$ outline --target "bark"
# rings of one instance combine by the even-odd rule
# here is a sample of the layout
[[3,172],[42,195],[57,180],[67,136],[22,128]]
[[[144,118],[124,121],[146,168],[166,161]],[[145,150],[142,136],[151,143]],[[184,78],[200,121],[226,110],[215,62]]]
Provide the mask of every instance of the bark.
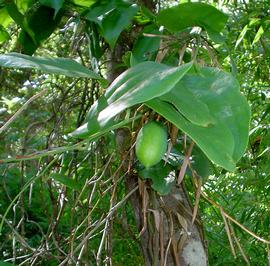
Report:
[[[163,196],[159,196],[156,192],[151,189],[150,185],[146,182],[141,184],[141,192],[134,194],[130,200],[133,208],[138,228],[141,233],[141,246],[146,265],[152,266],[159,265],[204,266],[208,265],[207,258],[207,251],[202,229],[202,225],[199,218],[196,219],[194,224],[192,224],[192,209],[188,199],[188,196],[183,185],[178,186],[174,186],[170,194]],[[127,178],[126,183],[127,193],[138,184],[138,178],[134,175]]]

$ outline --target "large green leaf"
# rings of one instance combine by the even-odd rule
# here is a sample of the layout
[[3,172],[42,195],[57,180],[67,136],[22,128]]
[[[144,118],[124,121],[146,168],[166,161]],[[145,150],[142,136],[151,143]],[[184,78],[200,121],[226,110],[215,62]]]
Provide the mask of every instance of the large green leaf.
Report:
[[123,30],[129,26],[131,21],[137,12],[139,7],[135,4],[130,3],[127,1],[113,0],[111,1],[106,1],[102,3],[98,3],[90,8],[85,15],[85,18],[90,21],[92,21],[96,23],[100,26],[101,34],[110,45],[113,48],[120,34]]
[[0,55],[0,66],[5,67],[12,68],[25,69],[33,69],[40,70],[45,73],[55,74],[59,74],[71,77],[80,77],[98,79],[102,79],[101,77],[92,71],[75,61],[71,59],[65,58],[56,58],[34,57],[17,53],[8,53],[10,54]]
[[189,27],[199,26],[211,32],[219,32],[223,29],[228,18],[226,15],[214,7],[210,5],[202,3],[184,3],[177,6],[172,7],[161,11],[157,18],[158,23],[166,27],[170,31],[174,32],[178,32],[183,30]]
[[[232,75],[214,68],[201,68],[199,73],[190,73],[184,76],[171,91],[159,98],[153,99],[145,104],[159,113],[189,135],[212,161],[228,170],[234,171],[236,162],[239,160],[247,146],[250,115],[250,108],[245,98],[241,95],[238,83]],[[207,117],[210,113],[213,118],[213,122],[205,125],[195,122],[193,118],[197,115],[203,116],[203,111]],[[176,108],[175,102],[169,103],[167,99],[172,99],[169,94],[178,95],[178,99],[181,100],[182,91],[186,102],[190,101],[190,108],[186,105],[181,106],[181,102],[179,102]],[[197,105],[193,103],[200,102],[204,104],[209,108],[204,111],[201,107],[197,109]],[[194,112],[193,116],[187,115],[189,112]]]
[[[106,102],[96,102],[90,110],[88,117],[88,131],[94,133],[107,126],[112,118],[127,108],[132,106],[149,100],[162,95],[170,91],[187,72],[191,68],[192,64],[186,64],[179,67],[169,67],[163,64],[152,62],[145,62],[135,66],[135,67],[129,69],[120,75],[111,85],[107,90],[105,94]],[[104,109],[103,110],[99,109],[99,112],[93,112],[97,107],[98,103],[102,105]]]

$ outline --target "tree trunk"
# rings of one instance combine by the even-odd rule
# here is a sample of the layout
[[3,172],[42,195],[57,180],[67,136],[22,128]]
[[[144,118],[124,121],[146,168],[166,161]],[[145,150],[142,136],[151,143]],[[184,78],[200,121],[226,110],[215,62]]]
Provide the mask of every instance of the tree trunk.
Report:
[[202,225],[198,217],[192,225],[192,209],[183,185],[173,187],[171,193],[165,196],[160,196],[154,191],[151,188],[147,182],[138,181],[138,177],[134,176],[129,176],[126,181],[127,192],[134,188],[140,182],[140,190],[131,197],[131,203],[133,207],[134,213],[141,239],[141,246],[145,261],[145,265],[150,266],[160,265],[203,266],[208,264],[207,259],[207,252],[202,229]]

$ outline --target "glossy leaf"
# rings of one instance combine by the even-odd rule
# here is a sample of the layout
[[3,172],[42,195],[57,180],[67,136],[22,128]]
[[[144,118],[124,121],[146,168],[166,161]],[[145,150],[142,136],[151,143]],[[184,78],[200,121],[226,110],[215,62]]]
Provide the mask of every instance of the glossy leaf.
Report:
[[178,32],[183,30],[189,27],[198,26],[208,31],[208,30],[214,32],[219,32],[223,29],[228,18],[226,15],[214,7],[210,5],[203,3],[185,3],[166,9],[160,12],[161,13],[157,16],[157,20],[159,24],[164,26],[170,31],[174,32]]
[[201,68],[199,73],[189,73],[176,85],[172,92],[180,95],[184,91],[185,102],[189,100],[195,114],[193,116],[198,112],[202,112],[202,109],[197,110],[194,102],[199,101],[203,103],[208,107],[209,111],[204,114],[208,115],[209,113],[213,116],[214,122],[204,126],[197,123],[187,115],[187,111],[182,110],[181,103],[176,107],[171,103],[165,102],[166,96],[160,97],[160,99],[153,99],[146,103],[149,107],[153,109],[170,121],[192,138],[195,142],[204,152],[210,160],[228,170],[233,171],[236,163],[245,151],[247,145],[250,115],[250,108],[245,98],[240,93],[238,84],[234,77],[228,73],[212,68]]
[[[188,64],[178,67],[171,67],[153,62],[144,62],[133,67],[121,74],[111,85],[107,90],[105,94],[108,106],[98,113],[93,112],[94,115],[88,116],[88,127],[90,132],[94,133],[105,127],[112,118],[127,108],[137,104],[142,103],[156,97],[163,95],[172,89],[176,84],[187,72],[191,68],[192,64]],[[90,110],[90,114],[95,107],[96,108],[97,103],[95,103]]]
[[112,0],[114,1],[109,1],[102,4],[93,5],[87,12],[84,16],[88,20],[97,23],[100,27],[101,34],[109,44],[113,48],[121,32],[127,27],[128,27],[131,21],[137,12],[139,7],[135,4],[131,4],[125,1],[118,1]]
[[0,55],[0,66],[3,67],[23,69],[34,69],[39,70],[45,73],[55,74],[59,74],[71,77],[77,77],[75,78],[81,77],[86,78],[101,79],[101,77],[92,71],[75,61],[71,59],[65,58],[56,58],[34,57],[17,53],[8,53],[10,54]]

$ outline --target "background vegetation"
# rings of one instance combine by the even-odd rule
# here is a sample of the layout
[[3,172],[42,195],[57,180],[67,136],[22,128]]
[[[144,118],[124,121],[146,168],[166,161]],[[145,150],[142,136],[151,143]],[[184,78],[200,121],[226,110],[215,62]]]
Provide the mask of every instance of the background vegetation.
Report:
[[[77,259],[94,266],[98,263],[109,265],[144,265],[140,249],[139,232],[135,223],[134,214],[126,193],[124,181],[126,174],[122,168],[125,157],[134,155],[122,149],[121,131],[113,131],[94,141],[87,141],[77,149],[68,150],[70,142],[67,135],[83,124],[90,106],[103,92],[104,87],[94,79],[65,77],[61,75],[47,74],[37,71],[0,68],[1,95],[0,114],[0,127],[4,125],[17,110],[26,105],[27,100],[41,92],[13,122],[6,130],[0,131],[0,206],[3,225],[0,241],[0,260],[20,265],[58,265],[71,255],[73,265],[79,265]],[[228,172],[216,166],[212,175],[204,178],[202,190],[205,196],[200,199],[199,207],[208,245],[209,265],[270,265],[269,237],[270,221],[270,156],[270,86],[269,82],[270,50],[270,25],[268,1],[221,1],[200,1],[213,5],[227,14],[229,19],[223,32],[226,44],[209,42],[215,54],[215,63],[222,69],[233,73],[241,85],[241,91],[247,98],[252,110],[248,147],[235,172]],[[72,58],[106,78],[110,78],[107,62],[110,48],[117,42],[124,42],[127,46],[123,57],[116,57],[119,73],[129,67],[130,53],[144,26],[152,19],[146,9],[131,11],[132,23],[118,27],[119,39],[105,34],[112,31],[117,15],[111,17],[100,27],[104,30],[101,34],[95,20],[84,14],[95,5],[104,3],[97,1],[22,1],[16,1],[18,10],[26,19],[30,28],[37,36],[36,42],[29,44],[29,29],[17,18],[11,1],[0,1],[0,54],[16,51],[34,55]],[[220,207],[253,234],[249,233],[233,223],[226,224]],[[193,179],[187,174],[184,181],[194,204],[195,195]],[[159,10],[175,4],[176,1],[156,1]],[[54,155],[47,152],[58,147],[63,147],[63,152]],[[209,64],[203,51],[198,50],[200,60]],[[155,43],[151,43],[149,58],[156,50]],[[135,122],[132,142],[139,126]],[[29,161],[25,156],[31,154]]]

